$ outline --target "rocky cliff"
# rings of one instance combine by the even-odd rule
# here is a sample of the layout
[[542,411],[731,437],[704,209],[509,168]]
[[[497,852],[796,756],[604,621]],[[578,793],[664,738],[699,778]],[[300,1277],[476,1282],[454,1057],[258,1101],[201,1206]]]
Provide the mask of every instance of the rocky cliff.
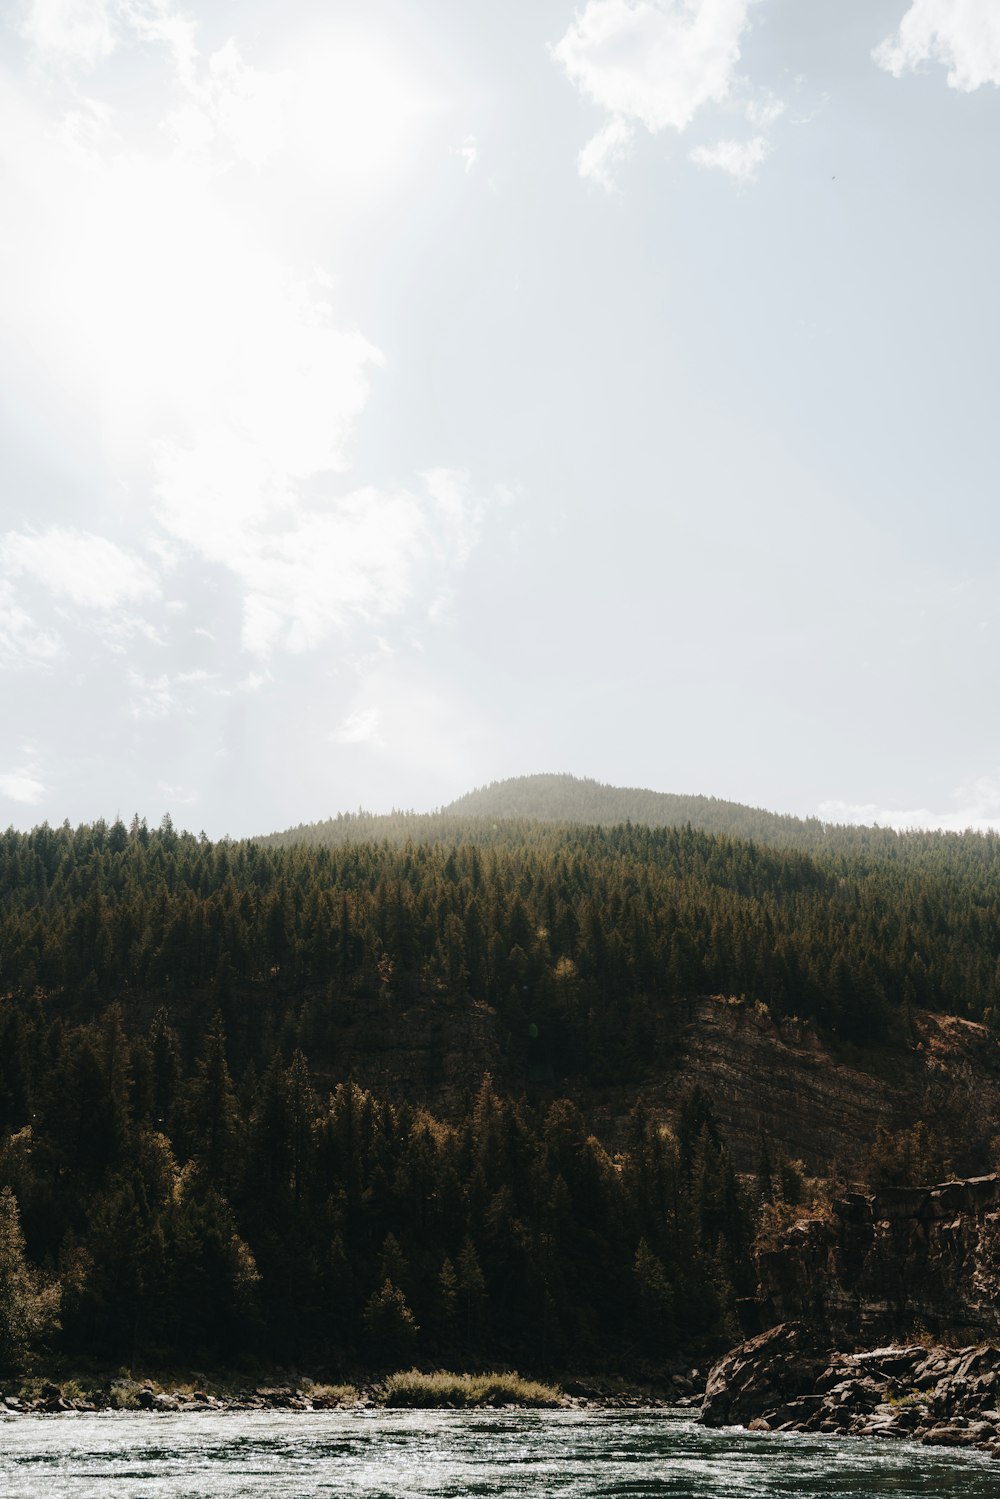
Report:
[[780,1322],[798,1319],[821,1331],[832,1345],[844,1348],[921,1335],[961,1342],[1000,1336],[1000,1177],[992,1175],[919,1188],[884,1190],[872,1195],[853,1194],[834,1204],[828,1216],[799,1221],[758,1254],[760,1297],[767,1321]]
[[705,1424],[919,1439],[929,1444],[976,1445],[1000,1458],[1000,1175],[924,1187],[848,1195],[826,1215],[796,1222],[757,1252],[761,1312],[776,1325],[729,1352],[710,1372],[702,1413]]
[[677,1074],[667,1076],[649,1094],[650,1103],[659,1102],[667,1119],[679,1084],[701,1083],[708,1091],[740,1170],[752,1171],[762,1134],[772,1151],[803,1162],[808,1172],[825,1175],[834,1161],[850,1173],[864,1145],[873,1139],[879,1124],[897,1130],[922,1119],[940,1142],[954,1169],[964,1174],[992,1168],[997,1158],[995,1137],[1000,1127],[1000,1045],[984,1026],[954,1017],[924,1013],[915,1015],[908,1039],[881,1058],[873,1056],[852,1064],[834,1056],[809,1024],[791,1019],[776,1023],[763,1008],[717,997],[694,1001],[683,1031]]
[[679,1032],[675,1016],[659,1016],[649,1062],[632,1083],[601,1090],[577,1075],[548,1077],[539,1085],[514,1059],[495,1012],[484,1003],[442,1006],[426,999],[403,1010],[373,1001],[339,1022],[318,1079],[324,1085],[350,1077],[385,1096],[422,1105],[444,1116],[461,1110],[488,1070],[503,1091],[528,1093],[537,1101],[565,1095],[582,1102],[600,1135],[613,1147],[624,1139],[623,1123],[635,1098],[641,1094],[654,1117],[672,1125],[678,1098],[686,1086],[697,1082],[709,1092],[739,1170],[753,1171],[762,1135],[773,1154],[801,1160],[810,1174],[825,1175],[835,1161],[849,1173],[880,1124],[896,1129],[924,1120],[956,1170],[967,1175],[991,1168],[997,1157],[993,1139],[1000,1127],[1000,1046],[985,1027],[953,1017],[917,1014],[908,1039],[883,1055],[852,1063],[834,1056],[809,1024],[790,1019],[776,1023],[763,1008],[720,997],[701,997],[689,1003]]

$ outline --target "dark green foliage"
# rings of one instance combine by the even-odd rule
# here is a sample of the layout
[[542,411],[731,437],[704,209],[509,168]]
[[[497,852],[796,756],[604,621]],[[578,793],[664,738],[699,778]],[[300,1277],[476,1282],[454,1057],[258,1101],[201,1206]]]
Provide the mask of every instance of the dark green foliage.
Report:
[[365,1362],[369,1367],[398,1367],[412,1359],[417,1342],[418,1326],[402,1290],[387,1278],[371,1296],[365,1308],[363,1319],[365,1342],[363,1351]]
[[[1000,928],[1000,839],[872,832],[843,840],[807,826],[799,848],[764,847],[690,828],[451,823],[463,836],[360,843],[357,818],[342,837],[287,846],[209,841],[139,823],[0,834],[0,1192],[4,1189],[8,1346],[17,1351],[52,1328],[56,1277],[63,1286],[61,1346],[130,1361],[143,1351],[197,1358],[244,1353],[351,1366],[362,1362],[609,1363],[717,1345],[734,1334],[733,1306],[753,1290],[749,1205],[801,1194],[792,1165],[761,1156],[756,1190],[743,1193],[706,1095],[698,1090],[674,1099],[676,1138],[636,1107],[614,1157],[591,1134],[583,1104],[604,1083],[635,1099],[652,1073],[663,1083],[693,996],[727,992],[781,1014],[809,1015],[835,1039],[874,1046],[904,1034],[913,1005],[996,1018]],[[432,1019],[431,1072],[451,1033],[487,1016],[499,1046],[496,1080],[468,1078],[468,1103],[444,1123],[352,1084],[340,1059],[351,1036],[375,1050],[415,1006]],[[871,1173],[884,1181],[932,1168],[928,1141],[881,1142]]]
[[[319,833],[299,846],[221,843],[137,828],[120,847],[103,826],[0,834],[0,986],[22,1004],[0,1016],[0,1118],[15,1129],[32,1110],[28,1030],[32,996],[44,997],[49,1015],[92,1021],[109,1002],[120,1002],[123,1019],[79,1042],[63,1059],[68,1109],[85,1108],[101,1073],[121,1066],[120,1031],[134,1039],[136,1006],[142,1009],[148,1055],[133,1058],[136,1092],[151,1121],[172,1129],[181,1103],[177,1081],[178,1057],[203,1035],[205,1014],[219,1010],[229,1065],[266,1067],[277,1045],[287,1061],[298,1044],[316,1065],[337,1047],[338,1035],[380,1004],[396,1009],[431,1000],[443,1011],[481,1000],[498,1010],[517,1078],[544,1084],[578,1073],[606,1082],[635,1080],[658,1047],[662,1055],[688,997],[709,992],[740,995],[781,1015],[813,1018],[835,1038],[877,1044],[917,1006],[988,1020],[996,1014],[1000,952],[1000,839],[991,835],[897,834],[887,830],[822,830],[801,850],[764,846],[685,828],[454,823],[458,843],[322,843]],[[121,1089],[114,1096],[86,1169],[98,1168],[119,1148]]]
[[[72,1142],[47,1135],[44,1122],[9,1138],[0,1155],[0,1174],[16,1180],[35,1205],[32,1258],[51,1261],[65,1289],[61,1348],[131,1363],[149,1354],[198,1360],[264,1355],[367,1368],[398,1366],[418,1357],[476,1363],[667,1360],[680,1348],[716,1347],[730,1332],[727,1297],[735,1274],[747,1275],[748,1218],[712,1117],[703,1117],[688,1173],[670,1136],[636,1109],[627,1153],[615,1163],[590,1134],[576,1105],[560,1099],[538,1118],[483,1081],[467,1116],[449,1125],[384,1102],[350,1083],[319,1102],[301,1052],[286,1066],[278,1053],[240,1105],[228,1079],[224,1034],[216,1018],[196,1050],[181,1089],[189,1101],[175,1143],[129,1112],[113,1156],[88,1158],[88,1173],[65,1169],[79,1154]],[[58,1289],[47,1290],[31,1267],[9,1185],[0,1193],[0,1333],[9,1358],[53,1327]],[[90,1043],[91,1029],[67,1029],[51,1065]],[[104,1119],[117,1092],[114,1068],[104,1068]]]

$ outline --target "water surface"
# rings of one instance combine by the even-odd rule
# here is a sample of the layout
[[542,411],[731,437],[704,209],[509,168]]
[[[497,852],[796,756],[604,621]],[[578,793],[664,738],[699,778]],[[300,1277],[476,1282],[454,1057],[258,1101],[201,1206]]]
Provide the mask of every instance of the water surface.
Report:
[[0,1420],[0,1494],[5,1499],[232,1499],[244,1496],[290,1499],[364,1495],[369,1499],[463,1499],[468,1496],[528,1499],[665,1496],[681,1499],[820,1499],[820,1495],[846,1499],[999,1499],[1000,1464],[981,1454],[924,1448],[895,1442],[709,1431],[697,1426],[687,1413],[658,1411],[460,1412],[380,1412],[266,1412],[73,1414]]

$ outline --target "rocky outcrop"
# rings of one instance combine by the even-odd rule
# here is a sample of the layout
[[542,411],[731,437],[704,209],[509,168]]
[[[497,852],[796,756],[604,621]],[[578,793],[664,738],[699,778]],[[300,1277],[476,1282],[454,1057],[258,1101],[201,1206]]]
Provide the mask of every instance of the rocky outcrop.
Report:
[[922,1187],[847,1195],[822,1216],[802,1219],[757,1248],[761,1316],[778,1324],[734,1349],[712,1369],[707,1384],[702,1419],[709,1425],[742,1424],[756,1428],[918,1439],[928,1443],[980,1446],[1000,1457],[1000,1176],[992,1175]]
[[879,1125],[898,1130],[923,1119],[955,1170],[967,1175],[990,1167],[997,1157],[994,1142],[1000,1126],[1000,1044],[984,1026],[955,1017],[922,1013],[915,1015],[909,1041],[886,1055],[881,1071],[873,1072],[835,1058],[809,1023],[792,1019],[775,1022],[763,1007],[720,997],[704,997],[692,1002],[680,1037],[680,1067],[646,1096],[669,1123],[679,1087],[698,1082],[708,1090],[739,1170],[753,1171],[762,1135],[773,1153],[801,1160],[810,1174],[826,1175],[833,1161],[850,1170],[863,1143],[873,1139]]
[[815,1326],[797,1321],[776,1326],[732,1351],[710,1371],[701,1418],[707,1426],[745,1425],[754,1430],[800,1431],[920,1440],[929,1445],[974,1445],[1000,1458],[1000,1347],[990,1344],[956,1350],[918,1345],[880,1347],[857,1353],[834,1353]]
[[1000,1176],[992,1175],[926,1187],[885,1190],[871,1195],[853,1194],[833,1204],[828,1216],[799,1221],[758,1251],[757,1266],[765,1317],[774,1321],[802,1320],[819,1329],[833,1346],[848,1347],[919,1335],[965,1342],[1000,1336]]

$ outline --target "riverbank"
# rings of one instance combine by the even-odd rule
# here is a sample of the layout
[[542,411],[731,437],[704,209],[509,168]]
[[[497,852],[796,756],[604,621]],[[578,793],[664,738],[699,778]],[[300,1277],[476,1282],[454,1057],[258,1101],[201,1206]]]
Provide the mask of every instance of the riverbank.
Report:
[[151,1413],[266,1410],[309,1411],[344,1409],[606,1408],[615,1409],[662,1407],[701,1408],[702,1382],[698,1369],[675,1373],[654,1384],[631,1383],[620,1379],[568,1377],[558,1382],[525,1378],[515,1371],[476,1373],[405,1370],[376,1379],[330,1382],[279,1370],[251,1378],[230,1372],[186,1375],[96,1371],[39,1374],[19,1380],[0,1380],[0,1415],[57,1414],[61,1412],[146,1411]]
[[709,1373],[701,1419],[707,1427],[744,1426],[749,1430],[824,1434],[918,1441],[928,1446],[975,1447],[1000,1460],[1000,1348],[991,1343],[954,1349],[936,1345],[889,1346],[845,1354],[829,1348],[807,1323],[793,1322],[774,1327],[732,1350]]

